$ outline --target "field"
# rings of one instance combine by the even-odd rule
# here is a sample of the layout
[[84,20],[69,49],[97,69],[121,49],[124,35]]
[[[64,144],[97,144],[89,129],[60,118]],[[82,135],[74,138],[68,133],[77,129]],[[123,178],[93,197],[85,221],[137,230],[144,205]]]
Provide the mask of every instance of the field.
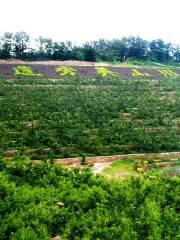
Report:
[[[56,236],[63,240],[98,240],[102,239],[111,240],[139,240],[143,239],[152,240],[174,240],[179,239],[179,178],[180,134],[180,78],[177,70],[160,72],[156,69],[139,69],[135,71],[129,68],[109,67],[97,69],[103,74],[98,75],[96,67],[90,66],[72,67],[78,71],[67,68],[62,68],[71,75],[62,75],[59,66],[34,65],[29,68],[20,68],[16,65],[0,64],[0,191],[0,239],[23,240],[50,239]],[[70,165],[65,168],[55,162]],[[96,163],[104,165],[97,169]],[[116,74],[119,70],[120,76]]]

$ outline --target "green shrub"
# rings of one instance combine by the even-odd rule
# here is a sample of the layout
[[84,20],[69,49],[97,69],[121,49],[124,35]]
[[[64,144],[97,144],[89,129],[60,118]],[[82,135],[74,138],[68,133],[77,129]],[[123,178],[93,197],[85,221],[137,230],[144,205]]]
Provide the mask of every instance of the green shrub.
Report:
[[151,75],[148,73],[143,73],[139,71],[136,69],[132,69],[132,76],[135,77],[148,77]]
[[107,77],[108,76],[113,77],[117,77],[119,74],[108,69],[104,67],[96,67],[96,72],[98,76],[103,77]]
[[[154,178],[147,175],[142,175],[139,177],[132,177],[120,182],[108,180],[98,175],[93,175],[89,168],[81,169],[76,168],[72,169],[64,169],[61,165],[57,164],[44,163],[38,164],[28,164],[28,160],[15,158],[8,161],[1,158],[4,166],[0,171],[0,239],[21,240],[39,239],[46,240],[58,235],[67,240],[86,239],[106,239],[110,240],[119,239],[159,239],[159,233],[161,233],[162,239],[177,239],[179,224],[178,204],[179,182],[179,178],[159,177]],[[139,173],[143,173],[143,169],[138,169]]]
[[178,208],[179,178],[157,177],[156,178],[146,175],[142,175],[138,177],[127,178],[120,182],[108,180],[98,175],[93,175],[89,168],[81,169],[76,168],[72,169],[65,169],[58,164],[43,163],[27,165],[17,158],[9,161],[2,159],[5,166],[0,172],[0,239],[4,240],[8,239],[13,240],[47,240],[58,235],[63,239],[71,240],[84,239],[106,239],[110,240],[123,239],[178,239],[179,220]]
[[161,70],[157,70],[165,77],[172,77],[170,78],[176,77],[179,75],[177,74],[171,70],[169,69],[163,69]]
[[18,66],[13,68],[14,74],[16,76],[20,75],[23,76],[43,76],[43,74],[34,73],[31,67],[22,65]]
[[57,71],[60,75],[61,76],[68,76],[66,77],[71,76],[72,77],[77,75],[77,70],[75,68],[68,66],[61,66],[57,68],[56,69],[56,73]]

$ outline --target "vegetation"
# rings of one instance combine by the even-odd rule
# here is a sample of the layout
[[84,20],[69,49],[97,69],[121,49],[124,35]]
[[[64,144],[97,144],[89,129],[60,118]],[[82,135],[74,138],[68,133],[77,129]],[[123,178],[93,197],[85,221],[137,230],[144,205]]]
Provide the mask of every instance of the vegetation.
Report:
[[104,67],[96,67],[96,71],[98,76],[103,77],[111,76],[112,77],[116,77],[119,75],[117,73],[110,70]]
[[6,32],[0,39],[0,59],[7,59],[12,58],[32,60],[41,60],[39,59],[48,60],[74,60],[97,61],[117,62],[130,61],[139,61],[146,62],[146,65],[148,61],[155,62],[177,64],[180,62],[180,51],[179,46],[176,46],[170,43],[166,43],[161,39],[153,40],[149,42],[136,36],[130,37],[124,37],[120,39],[116,39],[110,40],[100,39],[96,41],[86,43],[81,46],[77,46],[73,45],[70,41],[64,42],[54,42],[52,39],[39,37],[36,41],[37,48],[32,48],[33,45],[35,45],[28,34],[24,32],[20,32],[14,33]]
[[59,165],[47,163],[38,164],[34,164],[27,158],[16,158],[8,161],[1,158],[0,163],[0,239],[5,240],[42,240],[49,239],[57,235],[61,236],[62,240],[99,239],[113,240],[116,239],[121,240],[132,239],[136,240],[145,239],[153,239],[174,240],[179,238],[179,216],[178,212],[180,191],[179,186],[179,178],[175,177],[171,178],[167,177],[160,178],[151,176],[143,176],[127,179],[120,183],[111,181],[97,175],[93,175],[88,168],[81,170],[77,169],[71,170],[64,169]]
[[177,76],[177,74],[169,69],[162,69],[158,71],[165,77],[172,77],[170,78],[175,77]]
[[138,69],[133,69],[132,72],[132,76],[135,77],[148,77],[151,75],[147,73],[143,73],[137,70]]
[[25,77],[26,76],[43,76],[43,74],[34,73],[31,67],[21,65],[13,68],[14,72],[15,77],[16,76],[20,75]]
[[112,77],[92,78],[62,77],[62,81],[38,78],[34,79],[30,76],[25,78],[11,80],[11,81],[1,79],[0,102],[0,133],[1,137],[0,146],[0,152],[2,156],[5,151],[13,150],[17,150],[20,155],[27,155],[34,159],[42,159],[73,157],[79,156],[83,152],[89,155],[106,155],[128,153],[174,151],[180,151],[180,141],[179,131],[180,123],[180,114],[179,110],[180,100],[180,83],[179,78],[159,79],[145,79],[141,78],[124,80]]
[[76,69],[69,66],[61,66],[57,68],[56,67],[56,72],[60,73],[60,76],[75,76],[77,74],[77,70]]
[[120,179],[126,178],[129,176],[138,176],[142,174],[145,176],[148,174],[150,175],[163,176],[172,172],[173,173],[175,174],[177,170],[177,174],[178,174],[180,163],[180,159],[176,158],[148,158],[150,159],[145,158],[141,158],[135,157],[137,158],[130,158],[117,160],[112,162],[112,165],[107,167],[103,170],[103,175],[107,176],[112,178],[112,177]]
[[81,165],[85,165],[86,163],[86,154],[84,153],[81,154],[81,159],[80,163]]
[[[0,78],[0,217],[0,240],[47,240],[58,235],[64,240],[122,240],[139,240],[143,239],[152,240],[176,240],[180,237],[179,228],[179,176],[171,176],[167,174],[158,174],[157,159],[135,161],[131,159],[113,162],[112,167],[104,170],[104,174],[116,175],[122,171],[128,173],[124,181],[110,180],[98,175],[92,174],[86,156],[128,153],[175,151],[180,151],[180,137],[179,133],[180,123],[180,82],[178,77],[174,76],[162,79],[149,79],[144,75],[139,76],[139,70],[135,78],[124,80],[105,68],[99,70],[104,73],[99,77],[78,77],[74,68],[64,67],[57,68],[60,79],[46,79],[36,75],[30,67],[19,66],[14,69],[14,79],[8,79]],[[64,168],[56,163],[56,158],[80,157],[80,168]],[[175,170],[178,166],[178,160],[169,159],[176,164],[172,166]],[[21,80],[16,74],[20,72]],[[34,161],[40,159],[41,163]]]

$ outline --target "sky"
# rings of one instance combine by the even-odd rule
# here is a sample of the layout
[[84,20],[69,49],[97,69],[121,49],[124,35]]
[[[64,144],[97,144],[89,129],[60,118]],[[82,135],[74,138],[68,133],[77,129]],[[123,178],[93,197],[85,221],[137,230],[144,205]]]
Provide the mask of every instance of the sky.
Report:
[[76,44],[81,44],[87,41],[96,40],[102,38],[109,39],[120,38],[124,36],[137,35],[145,39],[150,40],[160,38],[168,42],[180,44],[180,13],[180,0],[0,0],[0,36],[4,32],[10,31],[11,32],[24,31],[34,38],[41,36],[44,37],[49,37],[57,41],[64,41],[69,40]]

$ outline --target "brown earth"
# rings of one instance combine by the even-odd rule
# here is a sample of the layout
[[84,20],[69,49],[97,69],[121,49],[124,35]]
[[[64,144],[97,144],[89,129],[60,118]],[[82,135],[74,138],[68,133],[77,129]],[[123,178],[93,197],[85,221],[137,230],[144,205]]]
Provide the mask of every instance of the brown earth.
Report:
[[[56,68],[61,65],[65,65],[72,66],[77,69],[78,75],[81,77],[90,76],[95,77],[96,75],[96,71],[95,67],[98,66],[105,66],[112,71],[119,73],[120,77],[123,79],[127,79],[132,77],[132,69],[134,69],[134,67],[111,66],[105,63],[97,62],[73,61],[32,61],[10,60],[0,60],[0,75],[4,76],[5,78],[10,79],[14,78],[13,71],[13,67],[16,67],[22,64],[28,66],[30,66],[35,73],[39,73],[43,74],[43,78],[47,78],[58,79],[59,77],[58,73],[56,72]],[[147,68],[138,68],[138,70],[142,73],[148,73],[150,77],[146,77],[144,78],[154,79],[154,78],[158,79],[164,76],[157,70],[159,69]],[[180,70],[173,70],[178,74],[180,74]]]
[[[132,158],[173,158],[180,157],[180,152],[167,152],[165,153],[154,153],[136,154],[131,154],[117,155],[105,156],[87,157],[86,159],[86,163],[89,164],[102,163],[111,162],[116,160]],[[80,165],[80,163],[81,157],[78,157],[74,158],[56,159],[54,159],[54,163],[62,164],[66,166],[77,165],[75,166]],[[40,160],[33,160],[33,162],[38,163],[43,162]]]
[[68,65],[75,66],[108,66],[108,64],[106,63],[100,62],[96,62],[80,61],[73,60],[61,61],[30,61],[26,61],[13,59],[7,60],[1,60],[0,58],[0,64],[16,64],[35,65],[65,65],[70,66]]

